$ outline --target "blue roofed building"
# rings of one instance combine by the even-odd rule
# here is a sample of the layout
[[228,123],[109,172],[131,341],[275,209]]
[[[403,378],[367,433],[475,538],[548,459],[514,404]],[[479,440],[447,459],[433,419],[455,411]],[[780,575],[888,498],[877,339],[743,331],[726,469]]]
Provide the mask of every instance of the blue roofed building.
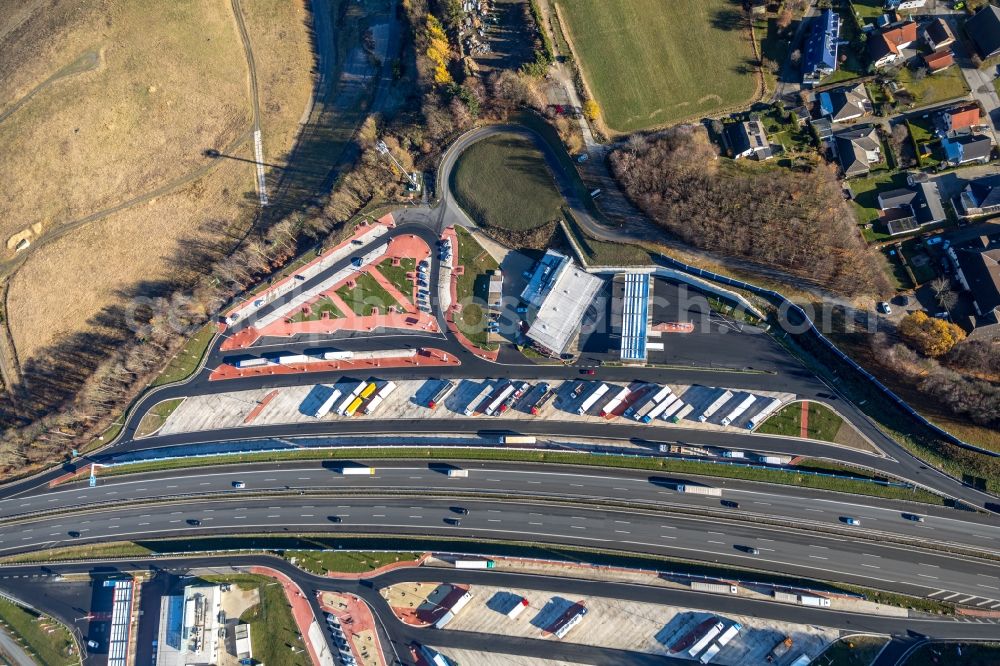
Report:
[[984,164],[990,161],[992,150],[992,143],[986,135],[964,135],[956,137],[945,137],[941,139],[941,149],[944,157],[943,161],[953,166],[977,162]]
[[650,334],[652,314],[653,282],[651,275],[644,273],[622,273],[615,276],[612,283],[611,328],[612,335],[620,336],[620,359],[624,364],[635,365],[645,364],[648,359],[649,344],[647,339]]
[[822,78],[831,74],[837,69],[840,26],[840,16],[830,9],[825,9],[819,17],[813,19],[806,42],[802,58],[803,86],[813,86],[818,84]]

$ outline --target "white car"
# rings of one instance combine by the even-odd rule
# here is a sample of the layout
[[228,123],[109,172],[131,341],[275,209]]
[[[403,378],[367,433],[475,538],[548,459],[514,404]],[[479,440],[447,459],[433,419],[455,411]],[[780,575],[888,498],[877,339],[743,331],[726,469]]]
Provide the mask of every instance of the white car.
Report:
[[887,315],[891,314],[891,308],[888,302],[879,302],[877,306],[878,311],[883,314]]
[[858,519],[853,517],[844,517],[844,521],[847,525],[854,526],[860,526],[862,522]]

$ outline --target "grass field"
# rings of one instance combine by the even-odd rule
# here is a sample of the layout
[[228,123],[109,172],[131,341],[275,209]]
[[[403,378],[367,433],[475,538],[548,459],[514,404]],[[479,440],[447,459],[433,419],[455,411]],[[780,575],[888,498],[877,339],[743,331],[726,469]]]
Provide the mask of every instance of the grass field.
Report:
[[498,268],[498,264],[464,228],[457,227],[458,243],[458,262],[465,269],[462,275],[457,277],[456,296],[463,307],[456,323],[469,340],[481,348],[488,349],[494,348],[487,341],[486,318],[483,306],[486,300],[488,285],[487,273]]
[[344,573],[362,573],[372,571],[386,565],[404,561],[415,561],[420,557],[420,553],[412,552],[369,552],[347,551],[326,552],[289,550],[284,553],[286,559],[295,558],[297,565],[311,573],[324,576],[329,571]]
[[407,273],[414,274],[416,267],[416,260],[412,258],[402,258],[399,266],[393,266],[390,261],[383,261],[376,268],[388,281],[394,285],[399,292],[410,299],[412,299],[413,287],[413,280],[407,277]]
[[156,404],[144,415],[137,428],[136,437],[142,437],[152,435],[164,425],[169,417],[180,405],[184,400],[184,398],[176,398],[174,399],[166,400]]
[[355,314],[362,316],[369,316],[373,309],[377,308],[380,314],[385,314],[390,306],[398,305],[395,299],[372,277],[366,273],[356,275],[356,283],[354,289],[344,285],[336,292],[347,305],[351,307]]
[[869,636],[854,636],[838,640],[828,647],[817,659],[815,663],[821,665],[828,664],[840,666],[869,666],[876,656],[888,641],[887,637]]
[[[823,405],[810,402],[808,408],[807,437],[823,441],[834,442],[840,429],[844,422],[842,418]],[[757,432],[795,437],[799,437],[801,433],[801,421],[802,405],[798,402],[786,406],[770,417],[758,428]]]
[[321,296],[317,301],[310,306],[310,310],[308,314],[301,309],[290,318],[292,322],[296,322],[317,321],[322,319],[324,314],[329,313],[329,317],[333,319],[343,317],[344,315],[328,296]]
[[79,663],[79,658],[71,654],[74,644],[69,632],[64,626],[53,620],[44,616],[37,616],[31,611],[27,610],[4,599],[0,599],[0,623],[7,632],[20,640],[19,641],[41,666],[61,666]]
[[185,379],[191,375],[200,363],[217,330],[216,326],[211,323],[202,327],[194,336],[190,338],[182,349],[169,363],[157,379],[152,382],[151,387],[157,386]]
[[961,656],[955,643],[935,643],[922,646],[910,655],[908,659],[904,662],[904,666],[996,666],[1000,661],[1000,643],[961,643]]
[[525,231],[537,228],[559,218],[562,201],[540,151],[529,140],[513,135],[500,135],[477,142],[463,153],[452,172],[452,186],[459,204],[478,224],[510,231]]
[[620,0],[611,3],[599,0],[555,0],[585,79],[602,110],[605,123],[612,131],[626,133],[696,117],[748,102],[755,93],[754,57],[744,14],[739,4],[726,0]]
[[[22,363],[63,336],[86,331],[101,333],[102,313],[138,293],[148,293],[184,274],[185,240],[204,247],[243,231],[250,211],[245,194],[254,192],[253,166],[244,162],[208,159],[205,149],[232,149],[236,157],[252,158],[252,144],[244,140],[251,126],[246,58],[229,2],[158,3],[151,0],[111,0],[100,5],[59,0],[48,3],[21,3],[24,9],[0,15],[0,173],[9,185],[0,206],[0,241],[32,225],[41,225],[40,234],[33,235],[29,258],[10,281],[10,328]],[[256,63],[266,160],[277,161],[289,152],[312,89],[312,57],[304,0],[243,3],[243,12]],[[67,223],[173,184],[175,188],[81,228],[43,247],[38,239]],[[70,73],[46,84],[50,76],[63,70]],[[0,260],[13,256],[3,243]]]
[[261,602],[247,610],[240,617],[240,623],[249,623],[255,661],[270,666],[309,666],[311,661],[293,617],[283,588],[279,582],[267,576],[242,574],[226,576],[206,576],[202,578],[210,582],[234,584],[245,590],[257,589]]

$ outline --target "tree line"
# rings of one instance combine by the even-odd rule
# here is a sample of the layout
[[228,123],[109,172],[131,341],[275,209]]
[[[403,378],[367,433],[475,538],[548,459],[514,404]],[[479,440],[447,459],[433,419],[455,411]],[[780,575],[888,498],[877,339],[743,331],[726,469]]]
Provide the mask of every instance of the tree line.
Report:
[[697,247],[741,257],[769,266],[775,266],[834,291],[849,295],[880,295],[891,292],[882,257],[867,246],[859,232],[854,214],[844,199],[834,166],[817,161],[796,170],[752,164],[745,167],[728,160],[721,160],[704,127],[682,125],[651,138],[634,137],[610,155],[610,167],[632,201],[652,219],[681,240]]

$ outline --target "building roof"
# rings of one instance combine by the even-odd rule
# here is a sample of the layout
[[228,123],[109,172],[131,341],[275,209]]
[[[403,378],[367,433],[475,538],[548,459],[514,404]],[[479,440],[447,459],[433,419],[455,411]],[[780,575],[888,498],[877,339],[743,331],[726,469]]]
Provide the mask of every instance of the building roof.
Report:
[[829,91],[820,93],[818,97],[821,115],[829,116],[833,122],[841,122],[862,116],[868,112],[869,99],[863,85],[851,87],[844,87]]
[[810,124],[820,140],[831,137],[833,133],[832,123],[829,118],[823,117],[824,118],[812,119],[810,120]]
[[836,69],[839,43],[840,17],[830,9],[825,9],[818,18],[813,19],[807,39],[803,55],[802,66],[803,71],[808,74],[824,69],[832,71]]
[[992,151],[992,143],[986,135],[968,135],[951,138],[946,137],[941,139],[941,145],[948,161],[958,163],[971,161],[986,158],[988,159]]
[[888,26],[868,40],[869,48],[873,59],[877,60],[889,54],[899,55],[902,47],[916,41],[917,35],[917,24],[912,21],[906,21]]
[[880,143],[874,126],[866,126],[839,133],[835,137],[839,159],[846,177],[868,173],[870,169],[866,153],[872,151],[880,150]]
[[955,131],[965,129],[980,124],[980,109],[976,103],[972,102],[949,108],[942,112],[950,130]]
[[1000,9],[990,4],[988,4],[965,22],[965,31],[974,42],[981,58],[988,58],[1000,49]]
[[936,18],[927,25],[925,29],[926,35],[931,42],[932,49],[944,44],[951,44],[955,39],[950,27],[943,18]]
[[[538,312],[527,333],[527,337],[544,348],[560,355],[566,351],[579,328],[585,313],[603,283],[601,279],[586,272],[574,265],[572,261],[559,253],[549,250],[546,254],[552,253],[566,259],[555,273],[554,279],[547,281],[545,289],[537,294],[533,304],[537,301]],[[541,264],[536,271],[536,275],[545,268]],[[535,279],[534,275],[525,293],[530,289]]]
[[558,277],[559,273],[571,262],[570,258],[563,254],[554,250],[548,250],[536,266],[532,275],[522,292],[521,299],[536,307],[540,306],[546,292]]
[[649,313],[650,274],[643,274],[630,273],[624,275],[624,287],[622,297],[622,327],[620,353],[621,361],[640,361],[645,362],[647,358],[647,330]]
[[948,47],[923,56],[923,60],[927,66],[932,72],[944,69],[954,64],[954,58],[952,52]]
[[916,229],[920,226],[943,221],[946,217],[936,181],[928,180],[917,184],[910,188],[902,188],[879,193],[878,202],[882,213],[881,218],[892,235]]
[[906,188],[901,188],[893,190],[879,193],[878,198],[880,209],[885,210],[911,204],[918,195],[917,191]]
[[746,132],[742,122],[733,122],[725,124],[724,133],[726,138],[735,156],[743,154],[750,149],[750,139]]
[[1000,306],[1000,247],[993,249],[980,248],[964,248],[958,251],[958,259],[968,286],[975,300],[981,314],[986,314]]
[[973,208],[988,208],[1000,206],[1000,177],[996,176],[989,176],[972,180],[964,189],[962,195],[963,202],[971,203]]

